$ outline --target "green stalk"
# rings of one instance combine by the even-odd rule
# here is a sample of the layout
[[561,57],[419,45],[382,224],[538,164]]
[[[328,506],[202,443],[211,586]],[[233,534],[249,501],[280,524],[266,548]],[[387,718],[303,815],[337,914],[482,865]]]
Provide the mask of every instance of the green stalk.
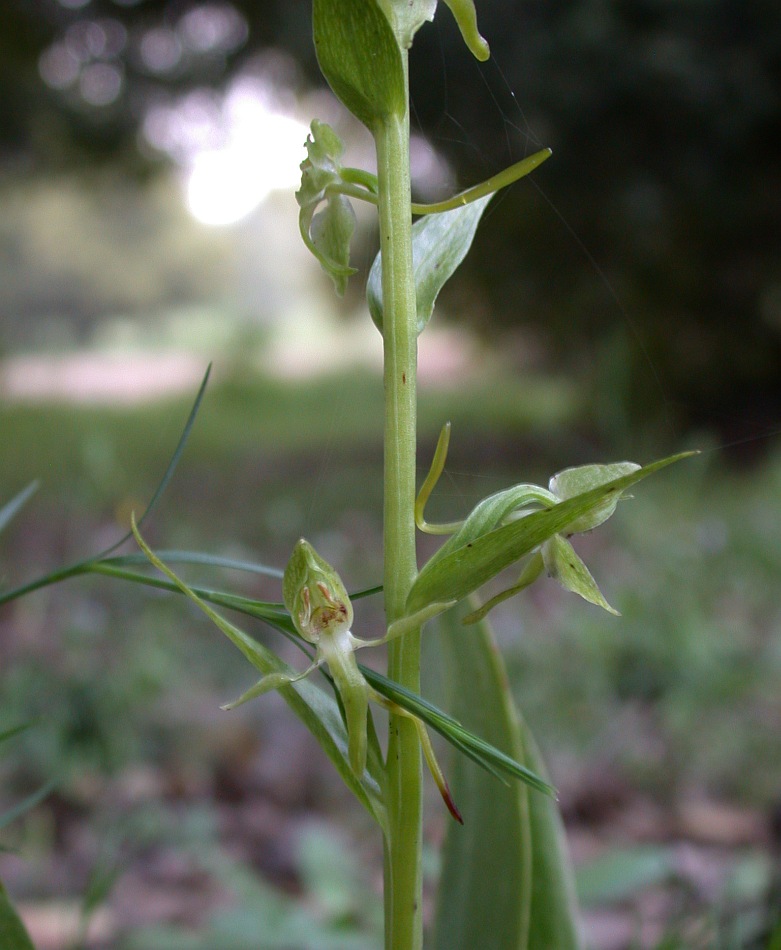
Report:
[[[383,264],[385,425],[384,498],[384,584],[387,624],[404,615],[406,599],[417,571],[414,514],[416,461],[416,394],[417,338],[415,289],[412,263],[409,150],[409,115],[392,115],[374,129],[378,164],[380,241]],[[422,883],[421,860],[422,830],[422,777],[420,748],[414,724],[408,719],[390,715],[387,767],[387,798],[389,830],[385,846],[385,950],[422,950]],[[420,630],[409,633],[389,645],[388,677],[418,693],[420,677]],[[405,79],[408,67],[405,53]]]

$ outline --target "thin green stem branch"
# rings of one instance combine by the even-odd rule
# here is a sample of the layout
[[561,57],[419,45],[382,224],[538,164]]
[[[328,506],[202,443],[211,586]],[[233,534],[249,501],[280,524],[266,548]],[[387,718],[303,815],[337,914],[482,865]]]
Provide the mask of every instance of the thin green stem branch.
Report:
[[[490,178],[451,197],[435,203],[409,203],[412,215],[424,215],[440,213],[462,207],[483,197],[506,187],[527,175],[549,158],[552,153],[551,148],[545,148],[517,162]],[[341,172],[342,181],[329,186],[328,192],[332,194],[341,194],[376,205],[379,203],[375,176],[357,169],[343,168]]]
[[[416,402],[417,328],[411,233],[409,149],[409,120],[407,115],[389,117],[375,128],[378,167],[380,240],[383,263],[385,428],[384,496],[384,585],[387,624],[405,615],[406,600],[417,571],[415,544]],[[422,950],[422,882],[421,859],[422,829],[422,772],[419,740],[414,723],[407,717],[391,714],[387,763],[387,798],[389,829],[385,847],[386,950]],[[420,691],[420,630],[413,630],[389,645],[388,676],[408,689]]]

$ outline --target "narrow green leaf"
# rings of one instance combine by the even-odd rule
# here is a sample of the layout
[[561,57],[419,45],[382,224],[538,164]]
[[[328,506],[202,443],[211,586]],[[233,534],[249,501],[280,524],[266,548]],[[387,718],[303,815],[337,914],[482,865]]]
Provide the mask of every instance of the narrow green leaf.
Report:
[[[167,563],[180,563],[199,564],[204,566],[252,573],[281,579],[284,573],[282,569],[259,563],[242,560],[201,552],[178,550],[165,550],[157,552],[158,556]],[[148,565],[148,560],[141,552],[124,555],[103,559],[100,563],[119,567],[140,564]]]
[[2,531],[39,487],[39,481],[33,481],[0,509],[0,531]]
[[0,882],[0,947],[4,950],[36,950],[21,920],[10,901],[4,886]]
[[536,512],[467,541],[455,542],[453,538],[443,546],[444,553],[439,552],[422,568],[411,589],[407,603],[407,612],[412,613],[432,603],[464,598],[514,562],[532,551],[555,534],[566,532],[570,524],[601,505],[613,494],[618,494],[650,475],[671,464],[696,453],[686,452],[663,459],[558,504],[547,510]]
[[441,735],[453,746],[491,775],[504,781],[506,777],[517,779],[539,792],[551,797],[556,795],[552,786],[526,767],[478,735],[466,728],[456,719],[426,700],[397,683],[366,667],[359,665],[362,673],[374,689],[413,714]]
[[[557,806],[553,799],[518,784],[503,788],[462,760],[455,761],[452,789],[466,820],[463,827],[448,827],[436,914],[434,950],[549,950],[576,950],[579,946],[573,880]],[[446,671],[445,680],[460,719],[536,773],[545,776],[544,767],[528,730],[511,698],[505,668],[487,624],[483,622],[465,631],[456,616],[441,623],[435,636]]]
[[52,790],[57,784],[55,780],[52,780],[11,808],[5,811],[0,817],[0,830],[6,827],[22,815],[33,808],[49,795]]
[[[493,194],[489,194],[468,204],[443,213],[426,215],[414,223],[412,230],[412,250],[417,309],[417,331],[421,332],[430,320],[438,294],[468,253],[474,239],[479,222]],[[383,332],[382,275],[382,260],[379,252],[371,267],[367,285],[367,301],[372,318],[379,331]]]
[[0,744],[22,733],[33,726],[37,720],[31,720],[0,732]]
[[[75,576],[89,572],[95,563],[108,557],[132,537],[132,532],[128,531],[121,538],[104,550],[93,556],[86,558],[75,563],[55,570],[6,592],[0,593],[0,606],[31,592]],[[201,405],[211,371],[211,364],[209,364],[200,386],[181,435],[171,459],[147,506],[136,522],[140,526],[147,519],[165,490],[173,475],[179,460],[183,452]]]
[[313,27],[315,48],[320,70],[336,95],[348,109],[372,131],[392,114],[400,117],[406,115],[406,91],[405,74],[400,49],[388,19],[376,0],[313,0]]

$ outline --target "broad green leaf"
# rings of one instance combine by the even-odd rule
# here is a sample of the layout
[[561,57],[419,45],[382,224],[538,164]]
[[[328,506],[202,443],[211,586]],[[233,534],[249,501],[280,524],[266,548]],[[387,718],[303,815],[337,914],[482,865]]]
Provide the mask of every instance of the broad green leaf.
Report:
[[[464,826],[449,826],[443,854],[443,867],[438,896],[433,947],[439,950],[575,950],[579,947],[572,876],[555,800],[517,784],[504,787],[460,758],[452,765],[452,790],[465,818]],[[435,635],[454,711],[465,724],[541,775],[545,770],[510,695],[505,668],[487,623],[465,630],[456,618],[449,624],[443,622]]]
[[437,554],[422,568],[411,589],[407,603],[407,613],[413,613],[431,603],[462,599],[477,589],[501,571],[538,547],[555,534],[566,533],[571,524],[604,504],[607,499],[620,493],[655,472],[694,453],[686,452],[661,460],[555,505],[550,509],[533,513],[457,545],[447,542],[445,555]]
[[36,490],[39,486],[38,482],[34,481],[3,506],[0,510],[0,531],[2,531],[14,517]]
[[[532,848],[532,892],[528,949],[549,948],[557,950],[579,950],[583,944],[580,932],[578,903],[576,893],[574,873],[566,841],[565,831],[557,803],[546,796],[528,794],[529,820]],[[547,778],[547,773],[539,751],[525,720],[520,718],[520,728],[526,764],[537,773]]]
[[411,46],[415,33],[425,22],[433,20],[438,0],[377,0],[378,4],[382,7],[393,27],[400,46],[406,49]]
[[578,556],[570,542],[560,535],[555,535],[542,545],[542,554],[545,567],[551,577],[555,579],[566,589],[577,594],[587,601],[600,607],[617,616],[617,611],[609,605],[582,559]]
[[351,112],[372,131],[393,115],[401,117],[406,114],[406,83],[401,51],[388,18],[375,0],[313,0],[313,29],[316,54],[322,73],[336,95]]
[[[527,950],[531,901],[531,841],[528,804],[529,795],[540,795],[514,783],[506,787],[458,755],[449,770],[451,790],[464,817],[464,825],[448,829],[443,852],[435,922],[433,948],[439,950]],[[447,704],[462,723],[516,760],[524,760],[518,721],[513,711],[501,659],[494,645],[485,638],[483,628],[467,630],[452,623],[443,623],[435,633],[447,694]]]
[[22,922],[10,901],[2,883],[0,883],[0,949],[5,950],[36,950]]
[[[493,195],[488,195],[461,207],[437,214],[425,215],[414,224],[412,230],[412,251],[417,310],[417,329],[420,334],[432,316],[436,299],[443,286],[463,260],[471,247],[480,219]],[[372,318],[379,331],[383,332],[382,265],[381,254],[378,253],[370,271],[367,287],[367,301]]]
[[488,44],[478,31],[475,7],[473,0],[444,0],[454,16],[466,44],[477,60],[486,61],[490,56],[490,50]]

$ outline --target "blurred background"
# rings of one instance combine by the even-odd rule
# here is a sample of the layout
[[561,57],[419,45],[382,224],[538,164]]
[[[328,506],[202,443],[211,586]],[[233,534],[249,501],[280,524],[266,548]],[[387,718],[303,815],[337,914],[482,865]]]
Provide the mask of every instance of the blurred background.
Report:
[[[541,169],[494,199],[467,260],[444,290],[420,351],[420,465],[425,469],[442,422],[453,420],[452,454],[431,517],[458,518],[491,491],[590,461],[647,460],[695,446],[704,453],[638,488],[637,497],[579,548],[621,618],[613,619],[545,582],[495,613],[516,695],[549,760],[571,835],[590,939],[594,947],[770,947],[779,938],[781,573],[781,10],[774,0],[496,0],[477,8],[493,59],[474,63],[445,8],[417,35],[411,57],[414,189],[419,200],[433,200],[486,178],[544,145],[555,154]],[[302,534],[338,566],[351,591],[377,583],[381,575],[381,347],[362,295],[377,241],[371,209],[361,208],[353,255],[359,271],[341,302],[299,239],[295,193],[310,119],[328,120],[348,143],[347,163],[372,168],[371,142],[317,77],[306,0],[3,0],[0,20],[0,505],[37,478],[41,487],[0,538],[0,585],[6,589],[95,552],[120,537],[162,478],[208,362],[214,372],[186,451],[146,533],[156,547],[195,549],[282,566]],[[253,674],[220,635],[180,602],[102,578],[81,577],[0,608],[0,729],[37,718],[36,726],[3,749],[0,812],[54,778],[49,798],[3,832],[0,872],[42,948],[255,948],[261,946],[368,950],[380,945],[379,843],[307,736],[273,695],[227,715],[217,706],[246,688]],[[279,583],[236,573],[217,578],[192,567],[186,576],[278,601]],[[432,801],[428,831],[430,884],[446,819]],[[368,633],[379,624],[378,603],[358,611]],[[251,631],[283,651],[272,631]]]

